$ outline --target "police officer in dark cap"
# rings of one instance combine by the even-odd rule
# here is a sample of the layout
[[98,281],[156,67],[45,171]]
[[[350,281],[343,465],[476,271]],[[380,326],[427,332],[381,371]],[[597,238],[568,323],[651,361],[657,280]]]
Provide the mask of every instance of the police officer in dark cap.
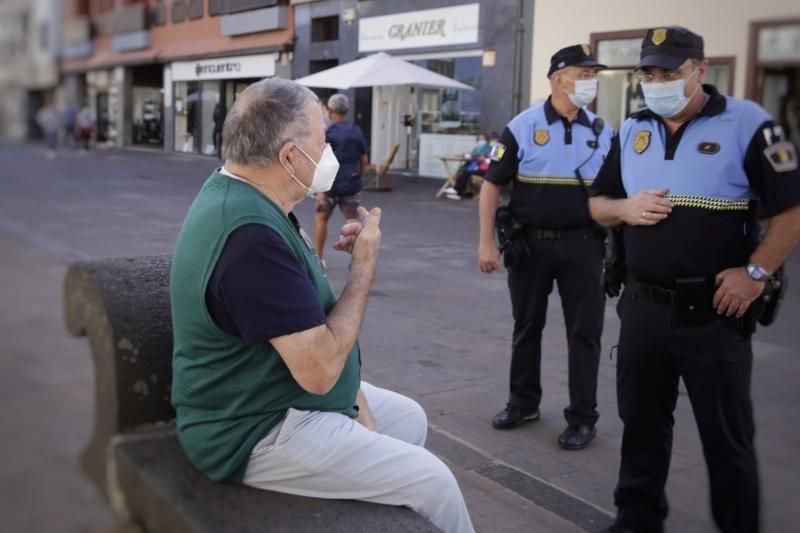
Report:
[[[751,335],[764,301],[765,284],[800,241],[800,178],[795,147],[786,140],[783,129],[756,103],[720,95],[713,86],[703,84],[709,63],[704,59],[702,38],[682,27],[664,27],[649,30],[642,43],[641,58],[637,71],[647,107],[625,121],[592,188],[591,211],[595,220],[607,227],[623,227],[626,279],[618,310],[621,321],[617,366],[617,387],[620,417],[624,423],[619,478],[614,500],[619,511],[612,531],[661,532],[668,508],[664,490],[670,463],[673,422],[679,379],[685,382],[703,445],[710,480],[712,515],[722,532],[757,532],[759,525],[759,499],[750,386],[752,362]],[[755,208],[772,217],[767,232],[761,240]]]
[[[507,125],[494,149],[480,200],[479,268],[488,274],[500,269],[501,250],[494,238],[496,216],[502,239],[502,254],[507,268],[514,322],[509,398],[507,406],[491,420],[496,429],[510,429],[538,418],[542,390],[540,377],[542,332],[545,324],[548,297],[556,281],[561,299],[567,330],[570,401],[564,412],[568,426],[557,441],[563,449],[577,450],[586,447],[595,435],[595,424],[598,418],[596,395],[604,300],[601,284],[603,230],[589,217],[587,185],[592,182],[611,143],[612,132],[603,121],[585,108],[596,96],[598,70],[604,67],[595,60],[588,45],[576,45],[559,50],[552,58],[548,76],[553,91],[547,100],[520,113]],[[510,204],[498,209],[501,187],[511,183]]]

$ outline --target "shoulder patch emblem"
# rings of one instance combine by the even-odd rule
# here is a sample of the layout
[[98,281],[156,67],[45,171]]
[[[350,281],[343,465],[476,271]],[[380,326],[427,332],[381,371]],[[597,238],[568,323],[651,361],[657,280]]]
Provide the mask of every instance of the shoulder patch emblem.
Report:
[[633,143],[633,149],[637,154],[641,154],[646,151],[650,144],[651,132],[646,130],[643,130],[636,133]]
[[712,155],[718,153],[720,149],[720,144],[713,142],[701,142],[697,148],[700,153],[705,154]]
[[654,29],[651,39],[653,44],[657,46],[661,44],[666,40],[667,34],[667,29],[664,28]]
[[535,130],[534,141],[537,145],[544,145],[548,143],[550,138],[547,130],[542,129],[540,130]]
[[490,158],[492,161],[499,162],[502,160],[507,150],[506,146],[501,143],[497,143],[492,149],[490,153]]
[[780,141],[767,146],[763,152],[775,172],[781,173],[795,171],[798,167],[798,160],[795,146],[791,142],[785,141]]

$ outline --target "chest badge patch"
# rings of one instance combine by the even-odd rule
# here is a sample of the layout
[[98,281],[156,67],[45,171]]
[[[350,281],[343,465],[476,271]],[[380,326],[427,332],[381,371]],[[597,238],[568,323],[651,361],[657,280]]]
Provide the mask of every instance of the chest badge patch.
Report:
[[550,138],[547,130],[542,129],[540,130],[536,130],[534,136],[534,142],[538,145],[542,146],[548,143]]
[[637,154],[641,154],[646,151],[650,144],[651,135],[650,131],[643,130],[636,133],[633,143],[633,149]]
[[705,154],[712,155],[718,153],[720,149],[720,144],[713,142],[701,142],[697,148],[700,153]]

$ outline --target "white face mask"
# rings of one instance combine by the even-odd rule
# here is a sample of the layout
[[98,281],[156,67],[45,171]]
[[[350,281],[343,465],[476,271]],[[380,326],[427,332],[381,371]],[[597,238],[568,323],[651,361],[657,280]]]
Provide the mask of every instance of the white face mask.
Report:
[[564,75],[564,78],[574,82],[574,93],[568,93],[565,89],[564,91],[572,103],[576,106],[580,108],[587,106],[596,98],[598,79],[582,80],[573,80]]
[[315,170],[310,188],[303,184],[296,176],[289,172],[284,165],[284,168],[299,186],[306,190],[309,197],[316,193],[325,192],[330,190],[333,184],[339,169],[340,165],[330,145],[326,144],[319,162],[315,162],[300,146],[295,144],[299,151],[315,165]]
[[687,80],[692,78],[699,70],[695,70],[687,79],[681,79],[669,82],[659,83],[641,83],[643,93],[647,107],[653,112],[658,115],[667,118],[673,117],[681,112],[686,106],[700,85],[698,84],[690,97],[685,95],[685,85]]

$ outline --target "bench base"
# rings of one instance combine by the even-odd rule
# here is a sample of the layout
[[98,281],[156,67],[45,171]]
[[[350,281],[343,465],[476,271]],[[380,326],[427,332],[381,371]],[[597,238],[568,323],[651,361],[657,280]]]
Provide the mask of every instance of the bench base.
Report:
[[128,519],[143,526],[149,533],[214,533],[234,531],[238,533],[295,532],[434,532],[439,530],[423,517],[406,508],[348,500],[328,500],[288,495],[229,483],[214,483],[205,478],[186,458],[173,431],[160,430],[150,433],[134,434],[115,439],[112,445],[115,462],[116,487],[109,489],[122,495]]

